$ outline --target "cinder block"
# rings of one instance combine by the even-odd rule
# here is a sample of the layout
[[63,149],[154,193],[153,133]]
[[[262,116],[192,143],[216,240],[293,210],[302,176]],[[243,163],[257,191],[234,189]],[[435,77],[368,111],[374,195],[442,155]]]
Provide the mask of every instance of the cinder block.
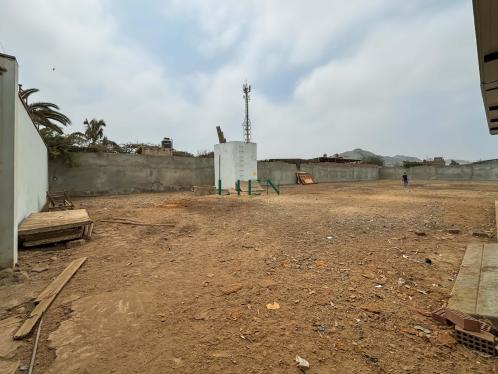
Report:
[[467,347],[493,356],[497,355],[495,339],[494,335],[489,332],[473,332],[464,330],[461,326],[456,325],[455,327],[456,335],[458,343],[462,344]]

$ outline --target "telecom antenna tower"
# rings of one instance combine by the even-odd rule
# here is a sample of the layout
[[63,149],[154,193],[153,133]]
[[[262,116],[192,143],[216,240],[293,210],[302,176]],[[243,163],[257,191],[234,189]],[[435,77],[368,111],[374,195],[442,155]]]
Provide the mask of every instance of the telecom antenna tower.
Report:
[[248,85],[247,82],[243,85],[243,97],[245,101],[245,118],[243,124],[243,131],[244,139],[245,143],[250,143],[251,141],[251,122],[249,118],[249,103],[250,99],[251,85]]

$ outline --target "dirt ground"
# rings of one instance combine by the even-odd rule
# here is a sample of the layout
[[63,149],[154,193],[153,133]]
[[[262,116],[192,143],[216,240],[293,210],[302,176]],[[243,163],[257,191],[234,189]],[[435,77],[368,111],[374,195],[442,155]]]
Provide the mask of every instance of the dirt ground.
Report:
[[[35,373],[300,373],[293,360],[297,354],[310,362],[310,373],[489,373],[497,371],[497,360],[467,349],[455,343],[450,329],[432,321],[429,313],[447,301],[467,244],[476,241],[496,241],[494,200],[498,198],[498,185],[494,183],[418,183],[406,191],[393,181],[324,184],[286,187],[281,195],[242,196],[194,196],[190,193],[161,193],[76,199],[77,206],[86,208],[96,223],[92,240],[83,246],[71,249],[49,247],[20,252],[20,270],[0,280],[0,319],[12,316],[25,317],[33,307],[32,300],[72,260],[87,255],[88,260],[61,292],[44,317]],[[33,342],[32,336],[20,344],[15,355],[22,365],[28,365]],[[117,217],[148,223],[171,223],[175,226],[142,226],[103,222]],[[473,237],[473,231],[489,234],[489,238]],[[36,272],[32,270],[48,264],[48,271]],[[452,228],[461,229],[460,235],[447,233]],[[423,333],[415,325],[430,330]]]

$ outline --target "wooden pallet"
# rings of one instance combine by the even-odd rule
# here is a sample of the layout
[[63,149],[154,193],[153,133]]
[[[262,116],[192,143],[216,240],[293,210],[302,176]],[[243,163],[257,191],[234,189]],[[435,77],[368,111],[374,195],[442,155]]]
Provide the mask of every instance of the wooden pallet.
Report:
[[47,192],[47,210],[50,211],[70,210],[74,209],[74,205],[70,199],[67,192],[63,191],[64,192]]
[[21,222],[18,229],[19,242],[26,247],[62,242],[81,238],[90,239],[93,228],[93,223],[85,209],[79,209],[75,210],[70,210],[47,212],[33,213]]
[[299,184],[307,185],[310,184],[314,184],[316,183],[313,179],[312,175],[310,173],[306,172],[296,172],[297,182]]

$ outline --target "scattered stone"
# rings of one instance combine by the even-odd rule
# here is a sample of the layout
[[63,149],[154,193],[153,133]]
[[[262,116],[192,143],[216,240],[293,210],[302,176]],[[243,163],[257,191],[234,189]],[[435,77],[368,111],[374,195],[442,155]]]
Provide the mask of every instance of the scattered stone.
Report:
[[426,233],[422,231],[415,231],[415,233],[414,231],[415,235],[420,236],[426,236]]
[[243,285],[239,283],[235,284],[233,284],[225,287],[221,290],[223,294],[224,295],[228,295],[239,291],[242,289]]
[[42,265],[37,265],[32,268],[31,269],[32,272],[40,273],[48,270],[48,268],[49,268],[47,264],[40,264]]
[[448,332],[441,332],[443,333],[439,333],[436,337],[436,340],[438,344],[450,347],[454,346],[457,342],[455,338]]
[[426,334],[430,334],[432,332],[429,329],[425,328],[424,327],[419,325],[415,325],[414,327],[416,330],[421,331]]
[[448,233],[453,234],[460,234],[461,232],[461,230],[459,229],[450,229],[449,228]]
[[296,355],[295,360],[297,364],[297,367],[304,371],[305,370],[309,369],[310,365],[308,361],[307,360],[303,358],[298,355]]
[[280,305],[276,302],[272,302],[274,303],[270,303],[266,305],[266,308],[269,310],[275,310],[280,309]]
[[372,313],[376,314],[380,314],[382,311],[379,305],[372,303],[370,303],[360,307],[363,310]]
[[372,272],[367,271],[367,272],[362,273],[362,276],[368,279],[373,279],[375,278],[375,274]]
[[206,320],[208,317],[208,311],[203,311],[198,313],[194,316],[195,321],[196,320]]
[[476,237],[488,238],[490,237],[489,234],[488,234],[484,232],[478,232],[476,231],[472,232],[472,234],[475,238]]
[[66,242],[65,246],[67,247],[65,248],[72,248],[80,246],[86,243],[86,240],[84,239],[76,239],[78,240],[74,240]]

